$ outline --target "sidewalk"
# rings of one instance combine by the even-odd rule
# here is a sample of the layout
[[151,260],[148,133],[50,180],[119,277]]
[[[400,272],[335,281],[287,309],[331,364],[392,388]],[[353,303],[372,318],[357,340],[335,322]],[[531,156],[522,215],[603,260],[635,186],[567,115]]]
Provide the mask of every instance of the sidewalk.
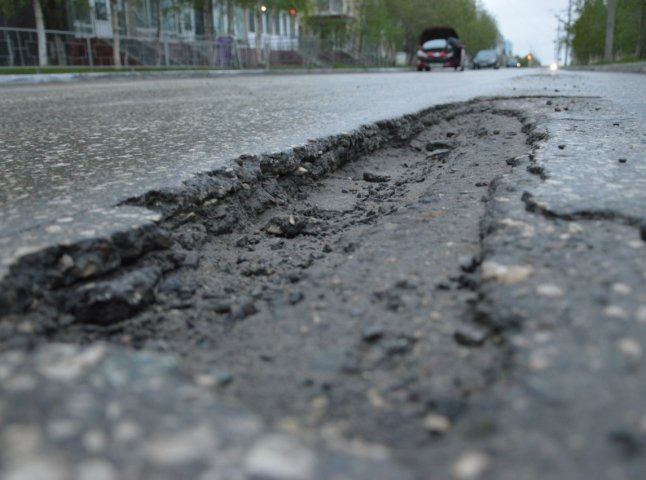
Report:
[[200,69],[192,70],[173,70],[145,71],[129,70],[117,71],[111,70],[103,72],[71,73],[51,73],[17,74],[0,75],[0,85],[60,83],[94,80],[126,80],[160,78],[205,78],[241,75],[253,75],[264,74],[277,75],[347,73],[396,73],[410,71],[411,68],[400,67],[368,68],[318,68],[286,69],[263,69],[225,70],[204,70]]
[[614,64],[594,65],[576,66],[572,66],[565,68],[569,70],[600,71],[607,72],[639,73],[644,74],[646,73],[646,62],[637,62],[633,63],[622,63]]

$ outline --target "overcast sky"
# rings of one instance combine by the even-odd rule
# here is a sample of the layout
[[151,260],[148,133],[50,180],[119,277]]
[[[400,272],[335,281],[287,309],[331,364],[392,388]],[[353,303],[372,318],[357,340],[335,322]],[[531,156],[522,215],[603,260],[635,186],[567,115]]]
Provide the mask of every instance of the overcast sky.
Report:
[[568,0],[481,0],[488,11],[496,18],[499,29],[504,38],[511,41],[514,53],[518,55],[525,55],[531,51],[540,59],[543,64],[548,64],[555,60],[555,46],[554,42],[557,36],[557,27],[558,23],[555,17],[556,13],[562,18],[566,18],[567,12]]

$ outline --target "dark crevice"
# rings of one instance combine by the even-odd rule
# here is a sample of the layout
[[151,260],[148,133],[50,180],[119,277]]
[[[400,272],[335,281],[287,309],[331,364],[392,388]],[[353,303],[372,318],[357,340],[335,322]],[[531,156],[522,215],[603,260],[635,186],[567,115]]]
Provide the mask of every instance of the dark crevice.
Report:
[[523,192],[521,197],[527,211],[539,214],[548,219],[553,220],[562,220],[570,222],[577,221],[593,221],[597,220],[613,222],[631,227],[635,227],[639,228],[643,239],[646,226],[643,218],[629,216],[612,210],[582,210],[570,213],[565,213],[557,212],[538,202],[530,192]]

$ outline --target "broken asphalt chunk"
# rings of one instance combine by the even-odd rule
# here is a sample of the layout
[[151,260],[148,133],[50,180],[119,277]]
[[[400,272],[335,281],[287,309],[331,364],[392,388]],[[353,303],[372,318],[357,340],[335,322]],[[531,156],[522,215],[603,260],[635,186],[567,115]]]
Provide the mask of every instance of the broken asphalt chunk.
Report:
[[390,181],[391,178],[390,175],[377,173],[373,172],[365,171],[363,174],[363,180],[367,182],[377,183],[381,183]]
[[305,217],[290,215],[287,217],[273,217],[264,228],[265,232],[271,235],[288,238],[293,238],[305,232],[309,220]]
[[468,347],[475,347],[483,345],[488,336],[488,332],[485,330],[480,328],[469,326],[462,326],[454,332],[454,340],[460,345]]
[[142,269],[130,272],[112,280],[87,284],[74,291],[68,301],[68,307],[78,321],[102,325],[109,325],[128,318],[155,301],[155,289],[160,277],[160,270],[151,266]]

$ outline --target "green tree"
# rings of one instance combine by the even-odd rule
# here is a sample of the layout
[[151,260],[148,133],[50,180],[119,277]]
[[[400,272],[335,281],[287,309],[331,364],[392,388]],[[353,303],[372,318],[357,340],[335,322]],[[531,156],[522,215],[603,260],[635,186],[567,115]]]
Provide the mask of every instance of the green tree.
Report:
[[51,28],[56,29],[62,29],[66,23],[66,16],[61,14],[65,7],[69,2],[75,11],[81,11],[89,9],[89,5],[88,0],[0,0],[0,12],[7,16],[11,16],[20,9],[25,8],[31,8],[33,12],[37,37],[38,65],[44,67],[48,65],[49,60],[46,32],[46,24],[49,23]]
[[45,22],[41,0],[0,0],[0,10],[6,15],[10,15],[14,13],[17,8],[23,7],[28,5],[31,3],[34,15],[37,34],[38,58],[39,66],[44,67],[48,65],[48,60],[47,45],[45,29]]
[[411,54],[417,50],[420,32],[432,25],[449,25],[456,29],[467,49],[471,51],[495,47],[500,37],[495,19],[475,0],[363,0],[361,4],[360,34],[367,41],[381,40],[389,43],[394,49],[406,51]]
[[606,10],[607,8],[605,37],[604,48],[604,61],[610,61],[614,59],[614,49],[613,49],[615,29],[616,20],[617,0],[607,0]]
[[573,37],[572,45],[575,57],[578,63],[587,64],[604,58],[608,60],[630,56],[638,58],[644,58],[646,53],[646,0],[616,0],[616,13],[614,21],[608,7],[612,7],[612,3],[607,4],[602,0],[585,0],[577,12],[577,18],[571,30]]
[[607,11],[603,0],[585,0],[578,13],[578,17],[572,28],[573,37],[572,44],[573,54],[578,64],[588,64],[603,56],[605,45],[605,35]]
[[646,34],[646,0],[620,0],[617,5],[616,20],[616,26],[614,38],[614,49],[618,57],[633,56],[636,58],[644,58],[646,50],[645,38]]

